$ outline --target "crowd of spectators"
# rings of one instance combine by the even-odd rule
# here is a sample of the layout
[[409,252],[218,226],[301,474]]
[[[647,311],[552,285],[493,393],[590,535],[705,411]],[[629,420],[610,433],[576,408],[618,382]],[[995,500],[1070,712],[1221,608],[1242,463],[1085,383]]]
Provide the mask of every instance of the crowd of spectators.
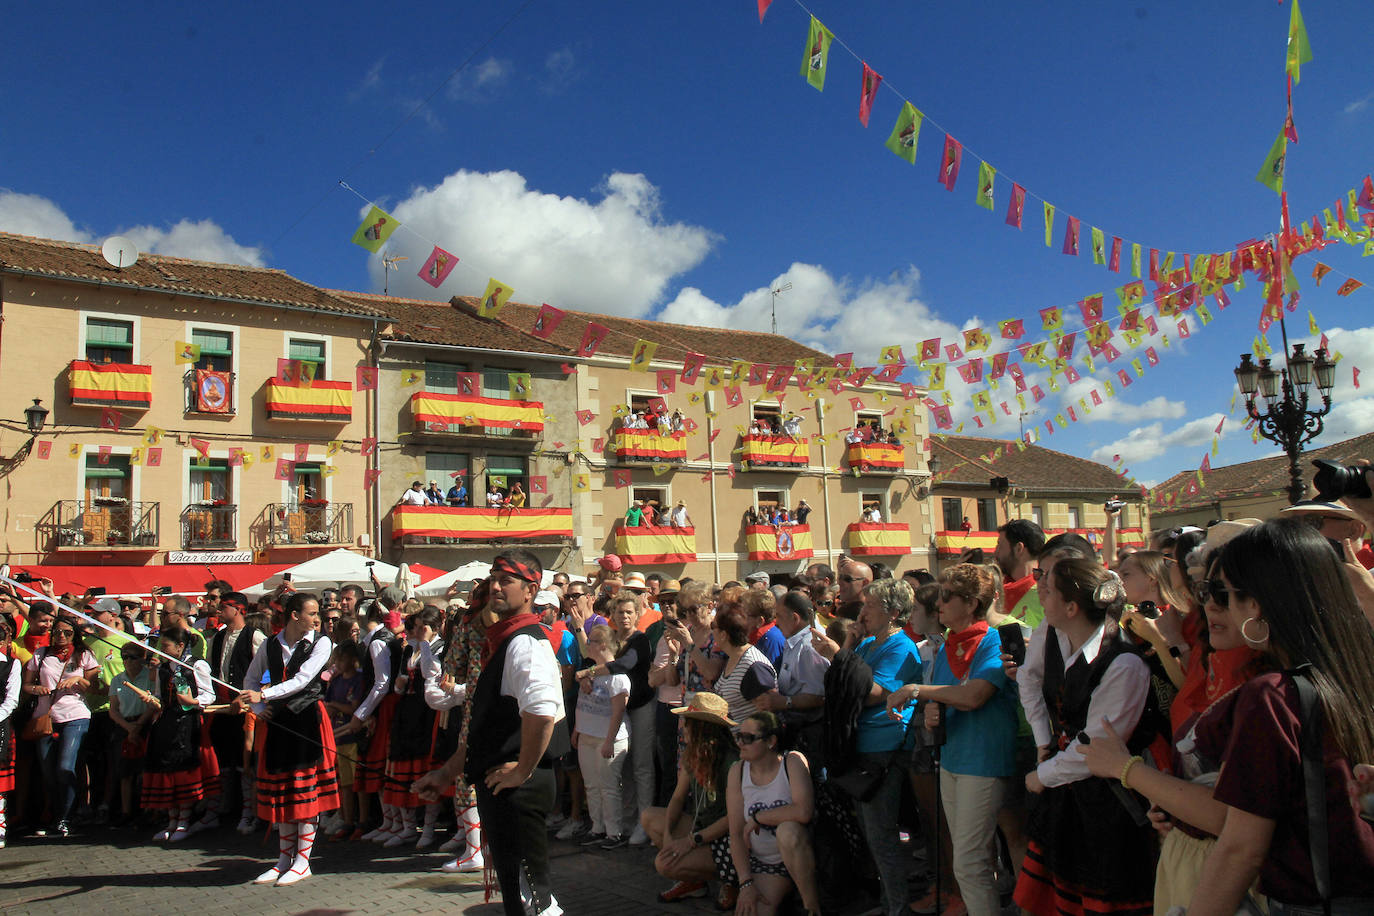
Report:
[[870,420],[859,420],[854,427],[846,432],[845,441],[848,445],[871,443],[895,445],[902,444],[895,430],[883,431],[880,420],[875,418]]
[[[720,908],[752,913],[876,912],[990,916],[1013,904],[1030,914],[1175,912],[1219,916],[1265,906],[1270,914],[1374,912],[1374,579],[1361,561],[1358,537],[1374,520],[1374,499],[1295,506],[1271,521],[1237,520],[1155,534],[1148,550],[1098,549],[1075,532],[1049,536],[1027,519],[1003,525],[991,560],[902,573],[854,559],[720,583],[634,572],[607,556],[589,582],[556,573],[531,601],[542,635],[526,664],[556,668],[569,741],[551,759],[552,838],[607,851],[652,844],[664,903],[715,893]],[[314,815],[279,816],[252,698],[273,635],[299,642],[291,664],[304,664],[323,640],[331,650],[320,671],[331,794],[322,793],[322,837],[451,854],[446,871],[479,871],[490,857],[469,784],[450,781],[450,802],[416,789],[468,738],[470,703],[511,589],[508,576],[427,606],[392,588],[326,590],[317,596],[274,592],[253,603],[216,580],[197,604],[169,595],[147,612],[104,597],[66,595],[31,601],[6,593],[0,636],[6,650],[0,713],[13,728],[0,788],[8,791],[10,835],[39,830],[56,837],[108,823],[148,830],[156,842],[174,843],[233,822],[249,833],[268,815],[282,839],[282,859],[262,877],[282,884],[308,877]]]

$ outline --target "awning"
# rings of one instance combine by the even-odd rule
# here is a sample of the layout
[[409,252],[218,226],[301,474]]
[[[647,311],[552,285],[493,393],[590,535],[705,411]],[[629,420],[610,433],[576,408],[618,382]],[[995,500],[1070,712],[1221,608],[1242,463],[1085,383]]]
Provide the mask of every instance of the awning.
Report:
[[294,565],[290,563],[270,564],[250,564],[175,564],[138,566],[66,565],[29,565],[12,567],[11,576],[22,569],[37,578],[52,578],[56,593],[70,592],[80,594],[90,587],[105,587],[108,594],[147,598],[156,587],[171,587],[174,593],[190,596],[203,594],[205,582],[217,577],[226,581],[238,591]]

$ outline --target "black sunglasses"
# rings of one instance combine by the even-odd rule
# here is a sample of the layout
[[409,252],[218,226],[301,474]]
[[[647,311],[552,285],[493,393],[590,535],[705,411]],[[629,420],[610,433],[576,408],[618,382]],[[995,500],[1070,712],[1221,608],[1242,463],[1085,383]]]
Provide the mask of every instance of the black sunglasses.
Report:
[[765,736],[746,733],[742,731],[736,734],[736,741],[742,745],[748,745],[765,739]]
[[1200,604],[1206,604],[1209,599],[1220,607],[1228,607],[1231,593],[1244,593],[1240,589],[1226,586],[1220,579],[1207,579],[1197,584],[1196,596]]

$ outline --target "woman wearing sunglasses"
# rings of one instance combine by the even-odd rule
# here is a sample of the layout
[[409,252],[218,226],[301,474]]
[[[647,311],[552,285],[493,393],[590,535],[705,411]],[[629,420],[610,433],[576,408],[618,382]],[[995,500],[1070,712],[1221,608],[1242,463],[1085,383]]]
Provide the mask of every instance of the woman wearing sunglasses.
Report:
[[1003,672],[1000,635],[985,620],[995,592],[994,583],[986,567],[962,563],[942,572],[939,584],[939,620],[950,632],[940,651],[935,654],[926,683],[908,684],[889,696],[887,706],[893,717],[912,700],[924,700],[926,727],[936,728],[943,712],[947,739],[942,751],[940,772],[942,805],[953,844],[953,867],[959,894],[937,902],[933,894],[917,906],[941,912],[961,899],[971,916],[994,916],[1002,909],[994,877],[996,820],[1007,790],[1007,781],[1014,775],[1018,720],[1016,688]]
[[39,738],[38,749],[45,788],[55,823],[55,834],[63,838],[69,835],[68,821],[76,799],[76,766],[80,750],[90,725],[90,712],[83,699],[99,669],[96,659],[81,643],[71,618],[63,617],[53,625],[48,646],[39,649],[25,666],[24,691],[39,698],[33,717],[50,716],[51,732]]
[[[1362,615],[1338,557],[1319,533],[1300,522],[1276,519],[1240,533],[1221,550],[1204,583],[1210,642],[1215,650],[1244,645],[1260,653],[1267,669],[1218,701],[1196,725],[1193,744],[1179,750],[1216,764],[1219,771],[1210,791],[1148,769],[1127,757],[1117,776],[1179,818],[1218,835],[1189,904],[1189,916],[1235,913],[1257,877],[1271,914],[1321,913],[1325,901],[1334,915],[1374,912],[1374,825],[1357,816],[1353,765],[1374,760],[1374,677],[1368,662],[1374,655],[1374,634]],[[1302,755],[1303,739],[1314,726],[1320,729],[1330,891],[1324,902],[1313,876]],[[1296,673],[1313,685],[1320,715],[1303,716]],[[1122,759],[1114,741],[1098,755],[1096,746],[1088,750],[1095,769]]]
[[775,914],[795,883],[808,914],[820,914],[820,899],[815,870],[815,860],[808,827],[814,812],[810,773],[804,756],[794,751],[783,753],[778,745],[782,721],[771,712],[757,712],[742,722],[736,735],[741,761],[730,770],[727,804],[730,826],[730,851],[734,866],[741,880],[736,912],[742,916]]

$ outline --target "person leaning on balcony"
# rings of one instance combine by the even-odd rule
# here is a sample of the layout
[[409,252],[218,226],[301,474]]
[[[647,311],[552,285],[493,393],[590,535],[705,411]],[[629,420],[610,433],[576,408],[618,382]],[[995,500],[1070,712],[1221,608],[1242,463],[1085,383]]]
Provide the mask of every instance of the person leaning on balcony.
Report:
[[508,496],[506,500],[505,505],[510,508],[522,508],[526,505],[527,495],[518,481],[513,483]]
[[804,499],[800,499],[794,513],[794,517],[796,524],[803,525],[807,523],[807,519],[811,511],[811,508]]
[[429,505],[444,505],[444,497],[443,492],[439,487],[437,481],[430,479],[429,484],[424,493]]
[[625,527],[637,527],[643,524],[643,519],[644,509],[642,500],[635,500],[625,515]]
[[461,479],[455,479],[455,482],[446,495],[447,504],[452,507],[459,507],[466,506],[468,501],[468,492],[466,487]]
[[402,505],[422,506],[429,505],[429,500],[425,492],[421,481],[415,479],[408,490],[404,491],[398,503]]
[[684,500],[679,499],[676,504],[671,513],[671,523],[672,527],[684,528],[693,527],[693,523],[689,514],[686,509]]

